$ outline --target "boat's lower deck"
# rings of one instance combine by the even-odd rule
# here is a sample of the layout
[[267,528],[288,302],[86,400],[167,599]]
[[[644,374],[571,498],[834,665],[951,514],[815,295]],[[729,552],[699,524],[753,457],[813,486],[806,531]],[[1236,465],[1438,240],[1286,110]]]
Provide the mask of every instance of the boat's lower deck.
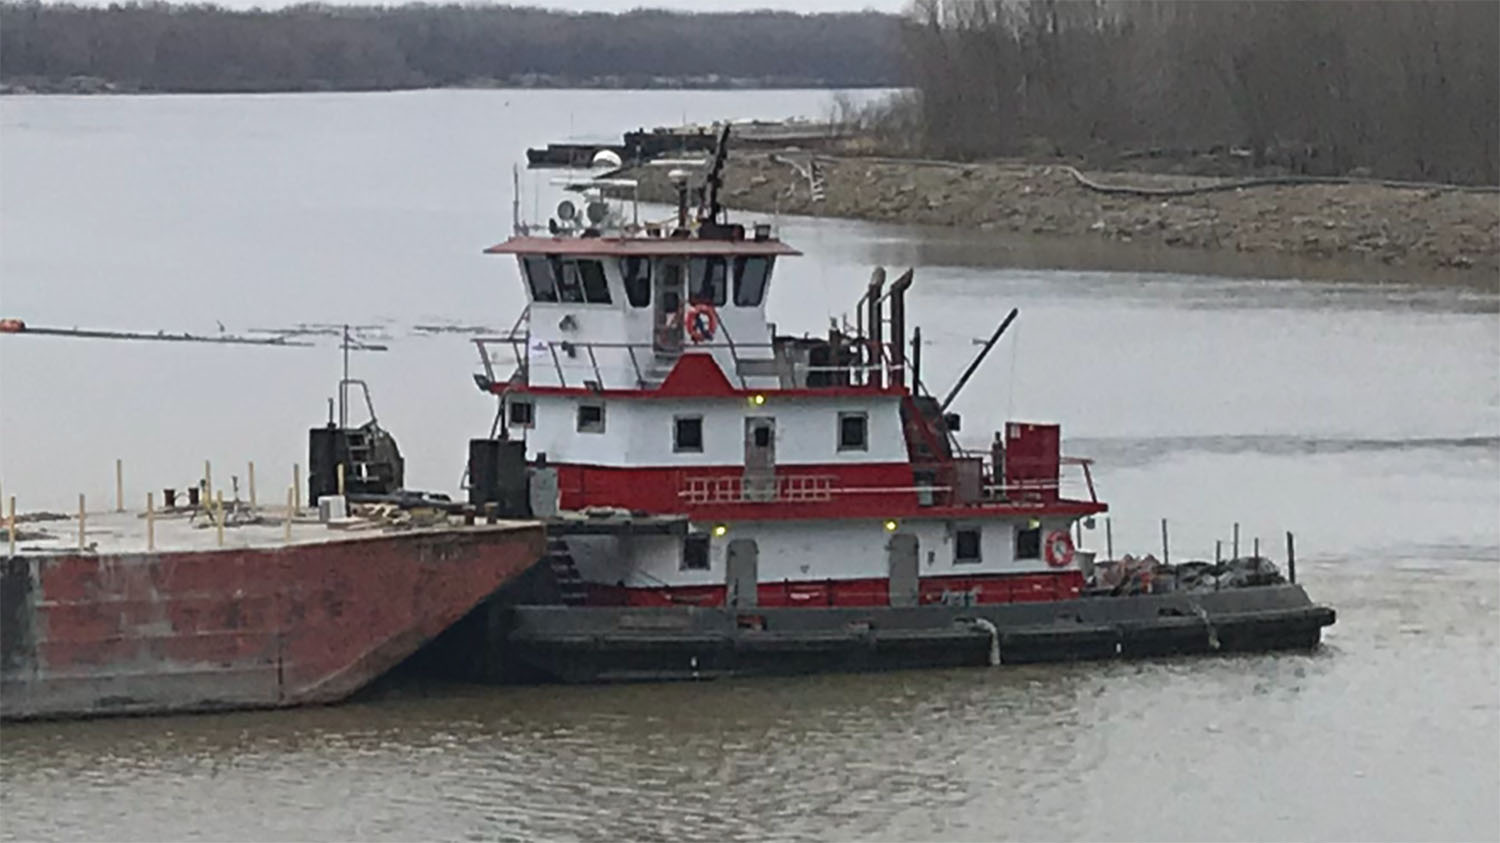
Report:
[[1333,609],[1313,604],[1300,586],[1288,584],[1205,593],[1083,598],[1056,602],[1002,605],[839,608],[589,608],[554,606],[504,606],[506,635],[496,642],[505,677],[580,682],[679,679],[758,674],[845,671],[1142,657],[1174,654],[1314,648],[1320,643],[1321,629],[1335,622]]

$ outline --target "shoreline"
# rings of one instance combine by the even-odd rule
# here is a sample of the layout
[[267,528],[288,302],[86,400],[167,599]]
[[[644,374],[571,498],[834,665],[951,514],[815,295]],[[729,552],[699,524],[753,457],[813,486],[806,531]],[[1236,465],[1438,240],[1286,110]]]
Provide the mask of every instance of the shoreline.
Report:
[[[1214,275],[1454,285],[1500,291],[1500,193],[1457,186],[1392,186],[1366,182],[1287,184],[1225,189],[1226,179],[1133,172],[1088,172],[1087,181],[1146,191],[1176,191],[1209,188],[1211,192],[1169,196],[1091,191],[1066,165],[1012,161],[969,163],[827,155],[788,149],[774,152],[731,153],[725,168],[722,203],[737,210],[993,232],[998,245],[1028,256],[1034,265],[1129,271],[1161,271],[1162,266],[1211,267]],[[641,201],[672,204],[676,198],[663,166],[626,168],[614,175],[638,180]]]

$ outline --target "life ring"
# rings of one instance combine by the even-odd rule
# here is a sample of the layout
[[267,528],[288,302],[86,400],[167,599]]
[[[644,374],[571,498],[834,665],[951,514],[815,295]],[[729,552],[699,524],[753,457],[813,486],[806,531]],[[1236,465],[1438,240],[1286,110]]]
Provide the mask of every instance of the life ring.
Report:
[[711,305],[704,303],[699,303],[691,306],[688,310],[686,316],[686,325],[689,336],[696,343],[703,343],[713,339],[718,325],[718,317],[716,311]]
[[1075,549],[1072,540],[1068,532],[1064,530],[1055,530],[1047,535],[1045,543],[1045,554],[1048,565],[1057,568],[1067,567],[1074,559]]

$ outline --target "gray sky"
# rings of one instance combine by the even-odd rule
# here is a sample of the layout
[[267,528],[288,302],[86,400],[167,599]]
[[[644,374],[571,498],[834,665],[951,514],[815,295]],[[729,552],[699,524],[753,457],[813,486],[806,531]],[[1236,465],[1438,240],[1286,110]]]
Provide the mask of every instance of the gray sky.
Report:
[[[872,10],[890,12],[900,12],[908,5],[908,0],[528,0],[511,0],[510,5],[528,5],[580,11],[622,12],[641,7],[703,12],[748,10],[765,8],[803,12],[831,12]],[[245,9],[254,7],[277,8],[289,5],[302,0],[214,0],[217,4],[228,8]],[[342,5],[397,4],[397,0],[322,0]],[[100,5],[108,0],[92,0]]]

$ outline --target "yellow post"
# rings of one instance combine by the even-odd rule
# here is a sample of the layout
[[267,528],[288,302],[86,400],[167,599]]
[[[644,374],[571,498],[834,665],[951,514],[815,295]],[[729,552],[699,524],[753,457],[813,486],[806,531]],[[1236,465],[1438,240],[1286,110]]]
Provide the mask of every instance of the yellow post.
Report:
[[284,525],[284,539],[289,542],[291,537],[293,518],[295,511],[293,507],[295,488],[288,488],[286,498],[287,510]]
[[294,463],[293,472],[293,506],[294,512],[300,512],[301,508],[301,477],[300,464]]
[[115,462],[116,496],[116,512],[121,513],[125,511],[123,496],[123,459],[117,458]]
[[146,499],[146,517],[147,547],[148,551],[154,551],[155,547],[154,536],[155,508],[154,510],[154,493],[148,491]]
[[257,502],[255,476],[255,465],[253,461],[248,462],[248,483],[249,505],[252,512],[257,507]]
[[8,499],[8,516],[7,520],[9,539],[9,555],[15,556],[16,552],[17,531],[16,518],[16,495],[11,495]]
[[86,537],[86,529],[85,524],[86,518],[85,495],[81,492],[78,497],[79,504],[78,513],[78,546],[79,550],[84,550],[86,546],[85,535]]
[[209,460],[205,459],[204,464],[204,482],[206,499],[205,504],[207,504],[207,500],[211,500],[214,494],[214,489],[212,481],[211,464]]
[[217,535],[217,543],[219,547],[224,547],[224,513],[222,491],[221,489],[216,495],[214,504]]
[[337,465],[337,486],[338,494],[342,497],[345,493],[345,467],[342,462]]

